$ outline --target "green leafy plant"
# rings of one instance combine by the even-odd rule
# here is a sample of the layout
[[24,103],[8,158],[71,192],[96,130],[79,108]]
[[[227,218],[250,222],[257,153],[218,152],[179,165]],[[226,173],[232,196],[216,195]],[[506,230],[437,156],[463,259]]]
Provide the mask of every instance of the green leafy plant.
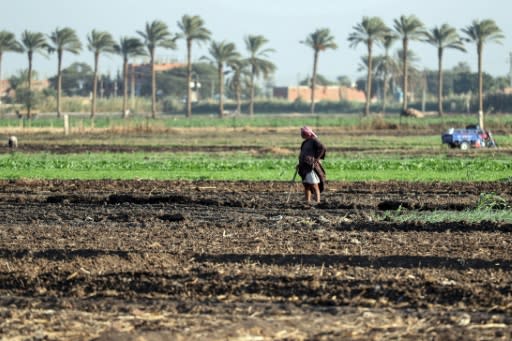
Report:
[[506,209],[510,209],[511,207],[509,203],[503,198],[499,196],[494,193],[481,193],[476,208],[479,210],[489,210]]

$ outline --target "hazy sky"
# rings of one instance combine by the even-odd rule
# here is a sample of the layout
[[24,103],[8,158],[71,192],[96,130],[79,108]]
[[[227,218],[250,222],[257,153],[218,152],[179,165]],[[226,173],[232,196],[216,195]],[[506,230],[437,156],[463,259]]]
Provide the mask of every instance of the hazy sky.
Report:
[[[394,19],[402,15],[416,15],[429,29],[447,23],[458,29],[469,26],[473,20],[493,19],[506,35],[502,45],[491,43],[484,47],[484,70],[495,76],[504,76],[509,73],[512,48],[512,1],[508,0],[360,0],[352,1],[330,0],[260,0],[256,1],[240,0],[77,0],[17,0],[4,2],[0,9],[0,29],[14,32],[19,40],[23,30],[36,31],[49,34],[57,28],[68,27],[75,29],[85,48],[79,56],[68,53],[64,53],[64,68],[77,60],[93,66],[93,56],[87,49],[87,35],[92,29],[109,31],[117,41],[122,36],[136,36],[138,30],[142,30],[147,22],[161,20],[167,23],[171,32],[178,32],[177,22],[184,14],[201,16],[215,41],[233,41],[241,53],[246,55],[243,37],[252,34],[264,35],[269,41],[268,46],[276,50],[269,58],[278,66],[275,76],[276,85],[293,85],[312,73],[313,50],[299,43],[318,28],[329,28],[338,45],[338,49],[325,51],[319,55],[319,73],[332,80],[341,75],[349,76],[353,81],[365,73],[358,70],[360,57],[366,53],[365,45],[350,49],[347,39],[353,28],[365,16],[380,16],[388,26],[392,27]],[[459,62],[467,62],[474,72],[477,68],[476,47],[472,44],[466,46],[468,52],[464,53],[454,50],[446,50],[444,60],[444,68],[451,68]],[[419,68],[437,69],[437,55],[434,46],[412,41],[410,48],[420,57]],[[28,67],[26,54],[5,53],[2,62],[2,79]],[[34,66],[41,78],[55,75],[57,67],[56,55],[47,57],[35,55]],[[101,55],[100,60],[100,72],[114,74],[120,69],[122,60],[119,56]],[[181,40],[176,51],[157,49],[157,59],[185,61],[186,49]],[[197,60],[207,53],[207,45],[193,46],[193,59]],[[393,48],[393,54],[401,46],[397,43]],[[375,54],[381,54],[383,49],[377,48]]]

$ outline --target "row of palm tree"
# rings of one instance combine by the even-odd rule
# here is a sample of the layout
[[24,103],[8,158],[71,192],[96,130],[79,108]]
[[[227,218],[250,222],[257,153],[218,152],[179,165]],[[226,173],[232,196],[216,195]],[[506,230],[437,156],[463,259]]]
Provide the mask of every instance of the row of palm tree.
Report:
[[[181,38],[185,39],[187,51],[187,117],[192,115],[191,97],[192,67],[192,46],[194,42],[201,43],[210,40],[211,32],[204,27],[204,21],[198,16],[184,15],[178,23],[178,28],[182,31],[177,34],[171,33],[166,23],[158,20],[146,23],[144,30],[136,31],[142,40],[137,37],[121,37],[119,42],[115,42],[111,34],[105,31],[92,30],[87,36],[87,48],[94,56],[93,88],[91,106],[91,118],[95,117],[99,63],[100,55],[115,53],[123,57],[123,86],[124,90],[122,112],[124,118],[127,114],[128,63],[130,58],[141,56],[149,56],[151,69],[151,94],[152,106],[151,111],[152,117],[156,118],[156,88],[155,57],[157,48],[176,49],[176,41]],[[244,69],[250,68],[250,97],[249,114],[254,115],[254,95],[255,79],[260,76],[269,77],[275,70],[275,65],[266,59],[273,50],[264,46],[269,42],[266,38],[260,35],[250,35],[245,38],[245,43],[249,56],[243,59],[233,43],[212,41],[209,50],[210,58],[206,57],[211,63],[217,66],[220,88],[219,116],[223,115],[224,67],[230,67],[233,74],[233,81],[238,82],[237,98],[240,102],[241,85],[240,78]],[[32,62],[34,53],[46,54],[56,52],[58,61],[57,72],[57,116],[61,116],[62,69],[63,52],[78,54],[83,47],[75,31],[68,27],[54,30],[47,38],[43,33],[23,31],[20,43],[12,33],[5,31],[0,31],[0,80],[2,56],[4,52],[26,52],[28,56],[28,92],[31,93]],[[31,100],[27,104],[27,116],[31,118]]]
[[[482,67],[483,45],[489,42],[500,43],[504,36],[501,30],[492,19],[474,20],[471,25],[461,30],[465,37],[461,37],[454,28],[447,24],[435,27],[428,31],[423,24],[415,15],[410,16],[401,16],[393,21],[393,29],[388,28],[379,17],[363,17],[362,21],[353,27],[354,31],[347,37],[351,47],[355,47],[360,44],[365,44],[367,48],[366,65],[367,72],[365,116],[369,114],[371,98],[373,63],[373,47],[375,43],[382,45],[386,51],[383,59],[385,71],[384,76],[384,86],[387,87],[387,65],[389,65],[389,49],[395,40],[401,39],[402,45],[402,89],[403,93],[402,112],[406,111],[408,106],[408,95],[409,45],[410,41],[422,41],[430,44],[437,48],[438,64],[438,115],[443,115],[442,99],[443,87],[443,54],[446,49],[453,49],[465,52],[464,42],[471,42],[477,45],[479,85],[479,125],[484,128],[483,109],[483,72]],[[384,95],[388,89],[384,88]]]
[[[348,35],[349,46],[354,48],[361,44],[366,45],[367,54],[364,59],[367,72],[366,83],[366,101],[364,115],[368,115],[370,111],[372,80],[374,69],[374,45],[382,45],[385,51],[384,57],[380,59],[379,66],[384,78],[384,88],[383,111],[385,106],[390,61],[389,51],[394,42],[401,38],[401,73],[403,97],[402,110],[406,111],[408,104],[409,42],[414,41],[423,41],[437,47],[438,63],[438,115],[443,115],[442,99],[443,75],[442,59],[445,49],[465,51],[464,42],[473,42],[477,45],[479,85],[479,121],[483,128],[483,82],[482,57],[484,44],[491,42],[500,43],[504,36],[500,29],[493,20],[474,20],[471,25],[462,29],[465,38],[461,37],[454,28],[447,24],[427,30],[422,22],[414,15],[401,16],[393,21],[393,29],[389,28],[379,17],[365,17],[353,27],[354,31]],[[95,110],[99,56],[103,53],[117,53],[123,57],[123,72],[124,96],[122,112],[126,116],[127,108],[127,70],[129,58],[138,56],[149,55],[151,68],[152,118],[156,116],[156,97],[155,56],[157,47],[176,49],[176,41],[182,38],[186,40],[187,56],[187,116],[191,116],[192,50],[193,43],[202,43],[211,40],[211,32],[205,28],[203,20],[198,16],[184,15],[178,23],[180,34],[172,34],[165,23],[161,21],[146,23],[145,29],[136,33],[144,40],[133,37],[122,37],[117,44],[108,32],[94,30],[87,36],[88,48],[94,55],[94,75],[91,117],[95,116]],[[255,78],[262,76],[267,79],[277,68],[267,59],[274,50],[266,47],[268,40],[260,35],[248,35],[244,41],[249,56],[243,59],[234,44],[226,41],[212,42],[208,50],[210,56],[201,58],[209,61],[217,67],[219,82],[219,116],[223,115],[223,100],[225,67],[229,68],[232,75],[229,83],[234,87],[237,98],[237,110],[240,110],[241,79],[244,74],[248,74],[249,100],[249,115],[254,114]],[[19,43],[11,32],[0,31],[0,80],[2,52],[27,52],[29,60],[28,78],[30,91],[33,53],[58,52],[57,113],[60,117],[61,70],[63,52],[78,54],[81,49],[81,44],[74,30],[67,28],[57,29],[49,35],[50,45],[42,33],[25,31]],[[315,112],[315,88],[320,52],[330,49],[336,49],[337,45],[328,28],[322,28],[310,33],[302,43],[313,49],[313,69],[311,81],[311,113]],[[30,104],[28,110],[30,116]]]

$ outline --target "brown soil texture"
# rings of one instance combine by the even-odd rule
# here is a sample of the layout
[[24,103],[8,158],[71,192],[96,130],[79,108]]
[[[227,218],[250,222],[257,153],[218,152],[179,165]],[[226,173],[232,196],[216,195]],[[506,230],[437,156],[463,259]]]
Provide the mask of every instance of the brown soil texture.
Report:
[[512,202],[511,182],[449,183],[362,182],[358,183],[329,182],[320,205],[304,205],[300,185],[284,182],[156,181],[0,181],[0,339],[5,340],[467,340],[511,340],[512,333],[512,224],[496,222],[397,223],[383,218],[389,212],[417,210],[434,213],[439,210],[461,211],[474,208],[481,193],[495,193],[508,202]]
[[[172,146],[134,146],[120,145],[116,146],[103,144],[72,145],[58,144],[34,144],[26,143],[17,148],[17,152],[30,153],[36,153],[43,152],[57,154],[80,153],[99,153],[103,152],[116,153],[149,152],[170,152],[174,153],[187,152],[206,152],[211,153],[220,152],[247,151],[259,153],[274,153],[273,148],[256,145],[196,146],[186,146],[182,145]],[[329,147],[329,153],[346,153],[381,154],[404,155],[408,157],[418,155],[439,155],[441,149],[437,148],[411,150],[411,148],[401,148],[396,147],[376,150],[370,146],[359,146],[357,147]],[[463,151],[457,148],[449,149],[446,148],[441,151],[448,155],[480,155],[483,153],[492,153],[495,155],[512,155],[512,148],[502,148],[498,149],[492,148]],[[297,153],[297,148],[278,147],[282,152]],[[7,148],[0,148],[0,154],[13,153]]]

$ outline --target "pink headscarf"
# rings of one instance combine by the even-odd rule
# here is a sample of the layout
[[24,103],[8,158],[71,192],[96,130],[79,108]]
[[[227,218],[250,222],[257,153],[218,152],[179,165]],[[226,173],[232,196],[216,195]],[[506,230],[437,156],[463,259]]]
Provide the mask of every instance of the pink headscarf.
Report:
[[305,126],[301,128],[301,136],[302,136],[309,139],[310,138],[316,138],[317,136],[311,128],[307,126]]

